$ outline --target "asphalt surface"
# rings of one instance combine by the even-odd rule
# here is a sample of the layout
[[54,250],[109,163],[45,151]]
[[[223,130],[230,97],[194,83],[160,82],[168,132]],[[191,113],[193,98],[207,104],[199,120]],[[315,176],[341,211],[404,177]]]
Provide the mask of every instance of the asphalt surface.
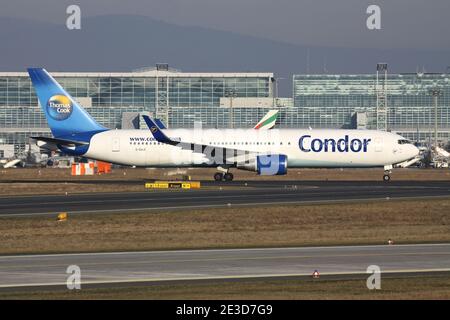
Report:
[[368,266],[375,265],[380,268],[381,274],[404,273],[450,272],[450,244],[424,244],[418,245],[366,246],[289,248],[236,249],[136,252],[37,255],[23,256],[0,256],[0,288],[6,289],[23,287],[54,286],[66,285],[68,266],[75,265],[79,267],[81,272],[81,284],[113,284],[191,280],[234,279],[292,277],[310,275],[317,269],[321,275],[335,275],[366,274]]
[[331,181],[263,181],[237,182],[225,183],[202,182],[206,189],[194,190],[157,191],[153,190],[142,192],[52,195],[0,197],[0,216],[54,214],[58,212],[81,213],[104,213],[171,210],[182,209],[232,207],[262,205],[300,204],[346,202],[373,200],[385,201],[395,199],[414,199],[432,197],[445,197],[450,196],[450,181],[403,181],[386,183],[382,182],[347,181],[343,182]]

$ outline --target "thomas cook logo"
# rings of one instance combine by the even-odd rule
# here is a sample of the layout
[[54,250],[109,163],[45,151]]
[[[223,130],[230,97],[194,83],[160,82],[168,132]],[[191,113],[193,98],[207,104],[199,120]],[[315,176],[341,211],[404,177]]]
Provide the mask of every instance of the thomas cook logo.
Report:
[[71,100],[67,97],[63,95],[56,95],[51,97],[48,101],[47,106],[47,111],[48,113],[53,119],[58,120],[64,120],[68,118],[71,114],[73,110],[73,108]]

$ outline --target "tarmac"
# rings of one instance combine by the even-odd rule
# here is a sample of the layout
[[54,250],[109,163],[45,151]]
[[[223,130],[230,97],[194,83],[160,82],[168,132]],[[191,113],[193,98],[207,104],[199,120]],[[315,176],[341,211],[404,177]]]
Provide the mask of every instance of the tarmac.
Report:
[[331,275],[356,275],[367,274],[367,268],[374,265],[380,268],[381,275],[412,273],[450,272],[450,244],[418,244],[410,245],[315,247],[199,250],[136,252],[61,254],[10,256],[0,256],[0,290],[8,290],[22,288],[65,286],[68,277],[67,268],[74,265],[80,267],[81,285],[94,285],[108,284],[113,286],[122,284],[157,283],[175,281],[198,280],[209,281],[215,279],[241,279],[294,277],[311,276],[316,269],[322,276]]
[[296,204],[314,204],[371,201],[388,201],[398,199],[421,199],[446,197],[450,196],[450,181],[422,181],[418,182],[404,181],[393,182],[353,181],[260,181],[216,183],[208,181],[201,184],[206,188],[198,190],[175,190],[163,191],[151,190],[140,192],[106,193],[88,193],[60,195],[4,196],[0,198],[0,217],[5,217],[29,215],[51,215],[59,212],[82,213],[147,212],[167,210],[206,209],[211,208],[279,205]]

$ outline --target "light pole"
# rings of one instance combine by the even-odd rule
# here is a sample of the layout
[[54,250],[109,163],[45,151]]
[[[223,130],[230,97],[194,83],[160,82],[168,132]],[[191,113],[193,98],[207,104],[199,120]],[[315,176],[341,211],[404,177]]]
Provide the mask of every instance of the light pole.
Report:
[[377,116],[377,130],[388,131],[388,117],[387,94],[387,73],[388,67],[387,63],[377,63],[376,81],[376,85],[375,83],[377,110],[376,108]]
[[441,90],[438,88],[434,88],[430,90],[431,95],[433,96],[434,108],[434,147],[436,151],[437,145],[438,147],[437,140],[437,120],[438,122],[437,112],[438,100],[438,96],[441,95]]
[[278,81],[281,80],[286,79],[282,77],[277,77],[279,78],[275,78],[275,95],[273,105],[274,108],[275,106],[275,101],[279,100],[278,99]]
[[237,97],[237,93],[233,90],[228,90],[227,92],[226,90],[225,96],[230,98],[230,127],[232,130],[233,126],[233,98]]

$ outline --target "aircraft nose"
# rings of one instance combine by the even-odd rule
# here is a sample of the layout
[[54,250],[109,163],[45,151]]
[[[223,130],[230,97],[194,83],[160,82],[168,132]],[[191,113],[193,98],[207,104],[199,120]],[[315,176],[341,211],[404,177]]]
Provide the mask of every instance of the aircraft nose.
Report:
[[416,157],[417,156],[421,153],[420,152],[419,148],[413,145],[412,146],[411,151],[412,157]]

